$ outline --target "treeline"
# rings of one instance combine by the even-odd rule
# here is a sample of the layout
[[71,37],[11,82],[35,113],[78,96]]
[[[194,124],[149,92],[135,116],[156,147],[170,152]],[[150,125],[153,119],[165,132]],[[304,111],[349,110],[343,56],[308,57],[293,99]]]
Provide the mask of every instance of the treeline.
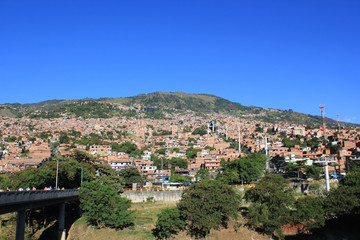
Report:
[[[323,228],[327,221],[340,219],[345,216],[352,216],[359,220],[360,208],[360,171],[349,173],[341,182],[340,186],[321,196],[296,195],[293,189],[289,186],[289,182],[281,176],[272,174],[266,175],[257,182],[256,187],[251,188],[242,194],[221,181],[213,181],[205,180],[191,185],[189,189],[184,191],[182,198],[176,207],[164,209],[159,215],[153,234],[158,239],[168,239],[183,231],[196,239],[206,238],[212,229],[227,228],[232,218],[235,222],[235,227],[243,224],[237,219],[241,214],[246,220],[246,226],[263,233],[270,235],[276,239],[284,239],[283,227],[291,225],[298,228],[299,234],[305,238]],[[242,200],[246,201],[250,206],[243,205]]]
[[63,105],[53,110],[49,111],[39,111],[28,113],[27,116],[31,118],[58,118],[62,116],[66,116],[81,117],[85,119],[88,118],[108,118],[116,116],[129,117],[135,117],[137,114],[135,110],[121,110],[115,105],[109,103],[105,103],[96,101],[79,101],[79,102]]
[[[58,188],[70,189],[80,188],[80,205],[83,210],[88,223],[98,228],[107,227],[121,228],[133,224],[133,212],[128,210],[131,205],[130,200],[121,197],[118,193],[122,192],[124,187],[131,187],[133,182],[143,184],[146,180],[136,168],[127,168],[121,171],[116,171],[106,164],[100,164],[97,158],[83,152],[75,150],[71,156],[58,158]],[[8,175],[0,174],[0,188],[4,190],[10,190],[15,191],[20,189],[41,190],[50,188],[55,189],[56,177],[57,161],[48,161],[38,168],[28,168]],[[44,209],[31,210],[27,213],[31,220],[30,226],[32,234],[41,229],[48,226],[52,220],[56,219],[58,210],[53,208],[42,208]],[[80,177],[83,171],[83,179]],[[78,206],[70,206],[75,209]],[[3,225],[6,228],[7,223]]]

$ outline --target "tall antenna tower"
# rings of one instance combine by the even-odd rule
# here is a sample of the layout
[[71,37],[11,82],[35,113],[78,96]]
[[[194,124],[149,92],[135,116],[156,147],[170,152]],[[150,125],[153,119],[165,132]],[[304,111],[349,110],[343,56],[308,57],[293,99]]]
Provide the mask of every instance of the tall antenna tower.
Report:
[[339,118],[339,114],[337,114],[337,117],[338,129],[340,135],[340,125]]
[[325,106],[321,105],[318,107],[321,109],[321,113],[323,125],[323,133],[324,139],[326,139],[326,135],[325,122],[325,116],[324,107]]

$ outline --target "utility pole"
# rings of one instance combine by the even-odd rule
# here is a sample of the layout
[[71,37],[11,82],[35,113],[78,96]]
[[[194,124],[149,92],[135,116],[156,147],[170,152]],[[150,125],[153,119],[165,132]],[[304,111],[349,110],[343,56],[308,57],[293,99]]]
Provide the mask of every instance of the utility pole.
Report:
[[325,163],[325,173],[326,185],[326,189],[328,193],[330,190],[330,186],[329,177],[328,164],[327,159],[328,158],[324,157]]
[[339,118],[339,114],[337,114],[337,118],[338,128],[339,135],[340,133],[340,125]]
[[226,140],[228,140],[228,125],[226,123],[225,127],[226,133]]
[[265,147],[266,161],[266,169],[270,174],[270,168],[269,164],[268,151],[267,139],[267,135],[265,133]]
[[163,189],[164,178],[163,177],[163,158],[161,158],[161,174],[162,188]]
[[57,191],[58,185],[58,175],[59,161],[57,157],[57,162],[56,177],[56,181],[55,188]]

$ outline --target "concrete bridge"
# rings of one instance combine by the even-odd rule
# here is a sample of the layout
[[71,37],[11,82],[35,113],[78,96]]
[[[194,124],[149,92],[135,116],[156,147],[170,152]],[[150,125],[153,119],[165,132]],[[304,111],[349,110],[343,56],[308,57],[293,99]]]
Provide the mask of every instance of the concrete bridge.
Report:
[[66,239],[65,226],[65,203],[70,201],[77,200],[79,196],[78,194],[78,190],[56,190],[44,191],[18,191],[0,192],[0,214],[3,214],[13,212],[18,212],[17,216],[16,235],[16,240],[24,240],[25,229],[26,211],[31,209],[35,209],[47,206],[54,205],[59,205],[59,222],[58,239]]

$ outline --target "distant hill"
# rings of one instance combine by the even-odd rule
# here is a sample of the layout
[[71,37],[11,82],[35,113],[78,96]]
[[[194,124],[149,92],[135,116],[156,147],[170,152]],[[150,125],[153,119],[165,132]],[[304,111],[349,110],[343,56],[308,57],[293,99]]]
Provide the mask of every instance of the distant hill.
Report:
[[[138,111],[143,111],[145,108],[153,110],[150,112],[146,112],[146,116],[154,118],[164,118],[164,112],[169,113],[180,113],[191,112],[202,115],[207,114],[227,114],[248,119],[256,120],[273,123],[288,122],[286,123],[304,124],[312,126],[321,124],[321,117],[296,112],[276,109],[270,109],[251,106],[245,106],[213,95],[205,94],[191,94],[180,92],[155,92],[148,94],[141,94],[133,97],[113,98],[88,99],[74,100],[52,100],[31,104],[6,104],[0,105],[0,116],[17,117],[26,116],[40,118],[50,118],[64,116],[72,116],[88,118],[105,118],[115,116],[126,116],[131,117],[136,116]],[[335,120],[327,118],[327,124],[333,125],[337,124]],[[126,110],[119,108],[119,104],[129,106]],[[342,123],[347,126],[359,126],[358,124]]]
[[133,97],[119,98],[104,98],[98,100],[109,102],[118,103],[130,106],[135,104],[162,109],[164,108],[168,109],[185,110],[191,110],[195,112],[208,113],[215,113],[241,111],[248,111],[256,107],[247,107],[242,105],[213,95],[205,94],[191,94],[180,92],[171,93],[165,92],[154,92],[156,93],[144,94],[138,95]]

